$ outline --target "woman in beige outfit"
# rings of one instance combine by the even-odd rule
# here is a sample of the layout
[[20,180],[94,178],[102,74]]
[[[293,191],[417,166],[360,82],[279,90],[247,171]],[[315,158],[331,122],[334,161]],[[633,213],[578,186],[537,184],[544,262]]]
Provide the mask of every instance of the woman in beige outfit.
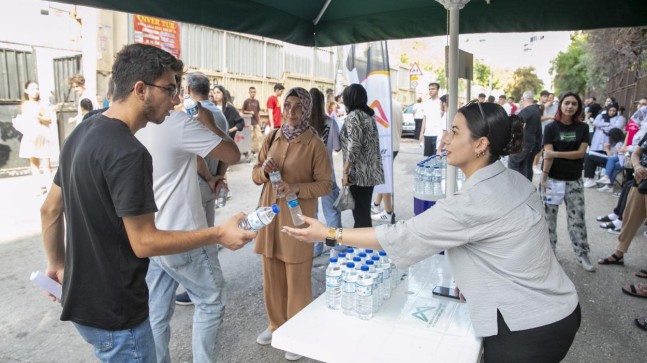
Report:
[[[266,345],[271,343],[272,332],[301,310],[312,301],[311,277],[313,246],[308,244],[304,244],[280,231],[283,226],[294,226],[285,198],[277,199],[276,195],[277,189],[283,196],[292,192],[297,195],[303,215],[314,217],[317,198],[329,194],[332,188],[331,167],[324,144],[307,122],[311,111],[311,97],[305,89],[297,87],[287,92],[284,104],[283,122],[281,128],[267,137],[259,153],[258,160],[253,169],[252,179],[257,185],[266,184],[260,199],[260,206],[267,206],[277,202],[281,210],[270,225],[259,231],[254,251],[262,256],[264,297],[269,323],[267,330],[260,334],[256,341],[260,344]],[[275,189],[271,185],[268,173],[275,170],[281,171],[282,181]],[[285,359],[292,360],[300,359],[298,355],[286,351]]]

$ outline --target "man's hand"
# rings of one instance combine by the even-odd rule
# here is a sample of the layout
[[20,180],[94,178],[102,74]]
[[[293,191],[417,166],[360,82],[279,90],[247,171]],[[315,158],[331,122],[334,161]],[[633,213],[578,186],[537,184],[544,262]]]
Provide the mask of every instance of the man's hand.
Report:
[[[64,268],[63,266],[57,267],[53,267],[55,266],[48,265],[45,273],[46,275],[62,285],[64,274]],[[52,301],[56,302],[60,302],[55,296],[50,293],[48,293],[48,295]]]
[[222,177],[214,183],[214,188],[212,188],[213,191],[216,196],[219,196],[220,191],[224,188],[226,190],[228,190],[228,186],[226,180]]
[[218,243],[231,250],[236,250],[241,248],[257,236],[257,232],[244,230],[239,227],[239,222],[247,217],[244,213],[240,212],[230,218],[218,227],[222,233],[219,238]]

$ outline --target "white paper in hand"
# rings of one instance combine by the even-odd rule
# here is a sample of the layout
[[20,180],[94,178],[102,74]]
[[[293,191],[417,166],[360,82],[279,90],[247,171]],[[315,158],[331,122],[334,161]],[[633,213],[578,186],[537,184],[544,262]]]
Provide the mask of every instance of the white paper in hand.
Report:
[[34,283],[47,291],[54,296],[59,300],[61,299],[62,291],[62,285],[39,271],[32,272],[30,276],[30,280]]

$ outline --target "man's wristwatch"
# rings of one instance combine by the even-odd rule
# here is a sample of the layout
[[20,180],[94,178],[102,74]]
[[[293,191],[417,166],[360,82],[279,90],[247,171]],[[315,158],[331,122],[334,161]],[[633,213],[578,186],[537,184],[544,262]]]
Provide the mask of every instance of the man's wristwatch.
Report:
[[335,228],[329,228],[328,233],[325,239],[325,244],[330,247],[335,247],[337,244],[336,234],[337,232]]

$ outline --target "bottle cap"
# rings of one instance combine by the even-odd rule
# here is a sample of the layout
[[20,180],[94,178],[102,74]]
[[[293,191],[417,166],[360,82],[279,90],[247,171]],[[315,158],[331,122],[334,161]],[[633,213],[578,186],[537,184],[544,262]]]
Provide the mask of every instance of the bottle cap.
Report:
[[353,253],[354,251],[355,250],[351,247],[348,247],[346,250],[347,253]]
[[277,204],[273,204],[272,207],[272,211],[276,214],[278,214],[280,211],[280,209]]
[[353,261],[356,262],[361,262],[361,258],[356,256],[356,257],[353,258]]
[[342,252],[341,252],[339,253],[338,254],[338,258],[345,258],[346,256],[346,254]]
[[376,255],[374,255],[370,258],[374,261],[379,261],[380,259],[380,257]]
[[366,265],[371,266],[369,265],[374,265],[374,261],[372,260],[367,260],[366,263]]
[[372,254],[373,252],[373,250],[371,249],[366,249],[365,252],[367,254]]
[[365,265],[363,266],[361,266],[361,271],[369,271],[369,267]]
[[332,263],[337,263],[338,261],[338,259],[334,257],[332,257],[328,260]]
[[362,252],[360,254],[359,252],[359,257],[362,258],[366,258],[367,254],[366,256],[366,253]]
[[379,254],[381,256],[385,256],[388,254],[384,251],[380,251]]
[[347,268],[354,268],[355,266],[356,265],[352,262],[348,262],[346,265]]

